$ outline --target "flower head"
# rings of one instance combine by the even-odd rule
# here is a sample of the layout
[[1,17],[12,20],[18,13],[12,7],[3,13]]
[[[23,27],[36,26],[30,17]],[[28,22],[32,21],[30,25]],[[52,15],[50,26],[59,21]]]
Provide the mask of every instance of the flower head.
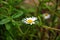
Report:
[[35,21],[38,19],[35,17],[28,17],[30,18],[26,18],[22,20],[24,23],[32,25],[33,24],[35,24]]
[[44,19],[49,19],[50,18],[50,14],[46,13],[44,13],[43,16]]

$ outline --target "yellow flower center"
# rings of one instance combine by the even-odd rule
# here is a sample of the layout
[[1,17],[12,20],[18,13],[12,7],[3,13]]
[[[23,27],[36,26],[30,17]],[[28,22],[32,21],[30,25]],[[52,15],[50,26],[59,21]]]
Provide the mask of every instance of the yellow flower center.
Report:
[[46,16],[48,16],[47,12],[45,15]]
[[29,24],[33,22],[30,18],[29,20],[26,21],[29,23]]

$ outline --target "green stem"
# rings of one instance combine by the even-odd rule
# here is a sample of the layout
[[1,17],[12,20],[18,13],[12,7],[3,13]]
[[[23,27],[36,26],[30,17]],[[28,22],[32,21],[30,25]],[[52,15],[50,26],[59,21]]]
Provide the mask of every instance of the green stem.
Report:
[[21,33],[22,35],[23,33],[20,27],[18,27],[18,29]]
[[49,10],[51,13],[57,15],[60,19],[60,15],[53,11],[53,9],[52,11],[50,7],[44,4]]
[[38,18],[40,22],[39,21],[39,26],[43,25],[42,24],[42,21],[39,15]]
[[10,35],[11,36],[13,40],[17,40],[13,37],[15,36],[8,30],[6,30]]
[[15,25],[21,33],[22,34],[24,33],[22,31],[19,24],[13,20],[11,21],[15,23]]
[[42,26],[43,28],[51,30],[60,31],[60,29],[48,27],[49,26]]
[[35,16],[37,16],[38,11],[38,7],[34,0],[32,0],[34,3],[36,8],[35,12]]

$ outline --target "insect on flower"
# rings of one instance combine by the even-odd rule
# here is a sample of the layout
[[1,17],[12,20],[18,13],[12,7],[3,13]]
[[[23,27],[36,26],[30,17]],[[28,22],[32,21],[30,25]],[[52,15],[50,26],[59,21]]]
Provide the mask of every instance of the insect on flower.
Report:
[[43,16],[44,19],[49,19],[50,18],[50,14],[46,13],[44,13]]
[[26,18],[21,21],[25,23],[27,24],[31,24],[30,25],[35,24],[35,21],[38,19],[35,17],[28,17],[30,18]]

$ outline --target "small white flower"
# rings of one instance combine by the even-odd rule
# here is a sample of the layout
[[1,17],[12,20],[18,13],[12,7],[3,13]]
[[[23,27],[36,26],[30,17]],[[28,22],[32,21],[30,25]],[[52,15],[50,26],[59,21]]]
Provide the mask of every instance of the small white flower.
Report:
[[26,18],[22,20],[24,23],[32,25],[33,24],[35,24],[35,21],[38,19],[35,17],[28,17],[30,18]]
[[46,13],[44,13],[43,16],[44,19],[49,19],[50,18],[50,14]]

